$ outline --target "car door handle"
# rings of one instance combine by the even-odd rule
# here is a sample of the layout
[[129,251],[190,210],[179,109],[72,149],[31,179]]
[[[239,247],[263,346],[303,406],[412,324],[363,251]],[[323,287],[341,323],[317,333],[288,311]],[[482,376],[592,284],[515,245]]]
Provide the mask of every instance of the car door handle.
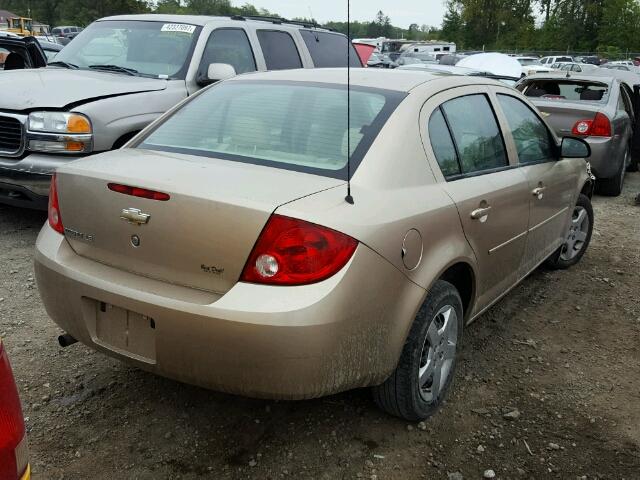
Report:
[[538,199],[542,199],[544,194],[544,192],[546,189],[546,187],[537,187],[539,188],[535,188],[532,192],[533,196],[537,197]]
[[488,207],[481,208],[475,209],[477,210],[472,211],[470,215],[472,219],[477,220],[483,219],[484,218],[488,215],[491,210],[491,206],[486,206]]

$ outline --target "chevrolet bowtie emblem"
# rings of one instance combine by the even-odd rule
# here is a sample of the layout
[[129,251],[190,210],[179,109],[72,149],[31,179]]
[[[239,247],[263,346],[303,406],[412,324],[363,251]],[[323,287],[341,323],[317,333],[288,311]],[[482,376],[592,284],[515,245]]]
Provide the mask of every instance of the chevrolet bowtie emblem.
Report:
[[135,208],[129,208],[127,209],[123,209],[121,213],[120,218],[132,224],[141,225],[147,224],[149,222],[151,215],[144,213],[140,210]]

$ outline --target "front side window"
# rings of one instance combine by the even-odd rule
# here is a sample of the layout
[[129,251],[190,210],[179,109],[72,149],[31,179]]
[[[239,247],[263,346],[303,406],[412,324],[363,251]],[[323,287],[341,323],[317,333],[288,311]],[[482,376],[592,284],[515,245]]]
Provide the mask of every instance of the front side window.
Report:
[[546,127],[538,117],[526,104],[515,98],[507,95],[499,94],[498,101],[507,119],[517,150],[520,164],[525,164],[540,163],[554,160],[553,147],[550,134]]
[[351,88],[351,123],[347,126],[347,90],[341,85],[311,85],[299,82],[269,82],[237,80],[221,84],[202,93],[186,104],[152,131],[138,144],[138,148],[175,152],[307,172],[337,178],[346,178],[347,158],[351,156],[351,171],[354,172],[391,113],[405,96],[401,93],[377,89]]
[[[347,37],[343,35],[332,33],[320,32],[312,30],[299,30],[312,58],[315,68],[338,68],[347,67],[348,63],[351,67],[362,67],[359,58],[352,43],[348,41]],[[348,57],[350,61],[347,61]]]
[[267,70],[297,69],[302,67],[301,59],[297,48],[293,39],[289,33],[282,31],[259,30],[257,34],[265,59]]
[[237,74],[251,72],[256,70],[256,65],[252,49],[248,38],[244,30],[240,29],[219,29],[212,32],[207,41],[198,73],[198,77],[206,77],[209,65],[213,63],[225,63],[233,66]]
[[159,78],[169,78],[184,79],[193,48],[202,27],[187,24],[141,21],[114,21],[97,21],[81,33],[58,54],[56,60],[77,66],[81,69],[92,69]]
[[441,107],[457,149],[462,174],[472,174],[502,168],[508,166],[508,161],[502,136],[494,113],[487,97],[481,94],[460,97],[446,102]]

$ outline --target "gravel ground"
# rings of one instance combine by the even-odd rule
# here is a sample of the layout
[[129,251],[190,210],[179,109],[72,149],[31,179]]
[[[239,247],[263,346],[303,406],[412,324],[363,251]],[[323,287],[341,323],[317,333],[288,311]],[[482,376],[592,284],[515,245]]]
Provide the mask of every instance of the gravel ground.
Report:
[[28,424],[34,479],[194,479],[198,478],[393,479],[467,479],[494,478],[640,479],[640,208],[632,201],[640,189],[640,173],[628,176],[625,194],[618,198],[595,197],[596,227],[591,248],[578,266],[560,273],[540,269],[466,330],[460,365],[451,398],[442,410],[428,422],[411,425],[377,411],[366,389],[311,401],[297,402],[260,401],[219,394],[153,376],[96,353],[79,344],[62,350],[55,341],[60,330],[46,317],[33,280],[32,255],[35,238],[45,218],[41,213],[0,207],[0,331],[12,360]]

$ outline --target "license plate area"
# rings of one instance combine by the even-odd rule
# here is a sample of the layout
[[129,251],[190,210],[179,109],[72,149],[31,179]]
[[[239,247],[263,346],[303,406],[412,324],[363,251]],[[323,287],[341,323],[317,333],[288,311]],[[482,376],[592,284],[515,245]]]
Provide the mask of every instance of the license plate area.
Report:
[[92,300],[92,316],[95,320],[94,341],[101,346],[130,357],[150,363],[155,363],[156,357],[156,329],[155,322],[151,317],[104,302]]

